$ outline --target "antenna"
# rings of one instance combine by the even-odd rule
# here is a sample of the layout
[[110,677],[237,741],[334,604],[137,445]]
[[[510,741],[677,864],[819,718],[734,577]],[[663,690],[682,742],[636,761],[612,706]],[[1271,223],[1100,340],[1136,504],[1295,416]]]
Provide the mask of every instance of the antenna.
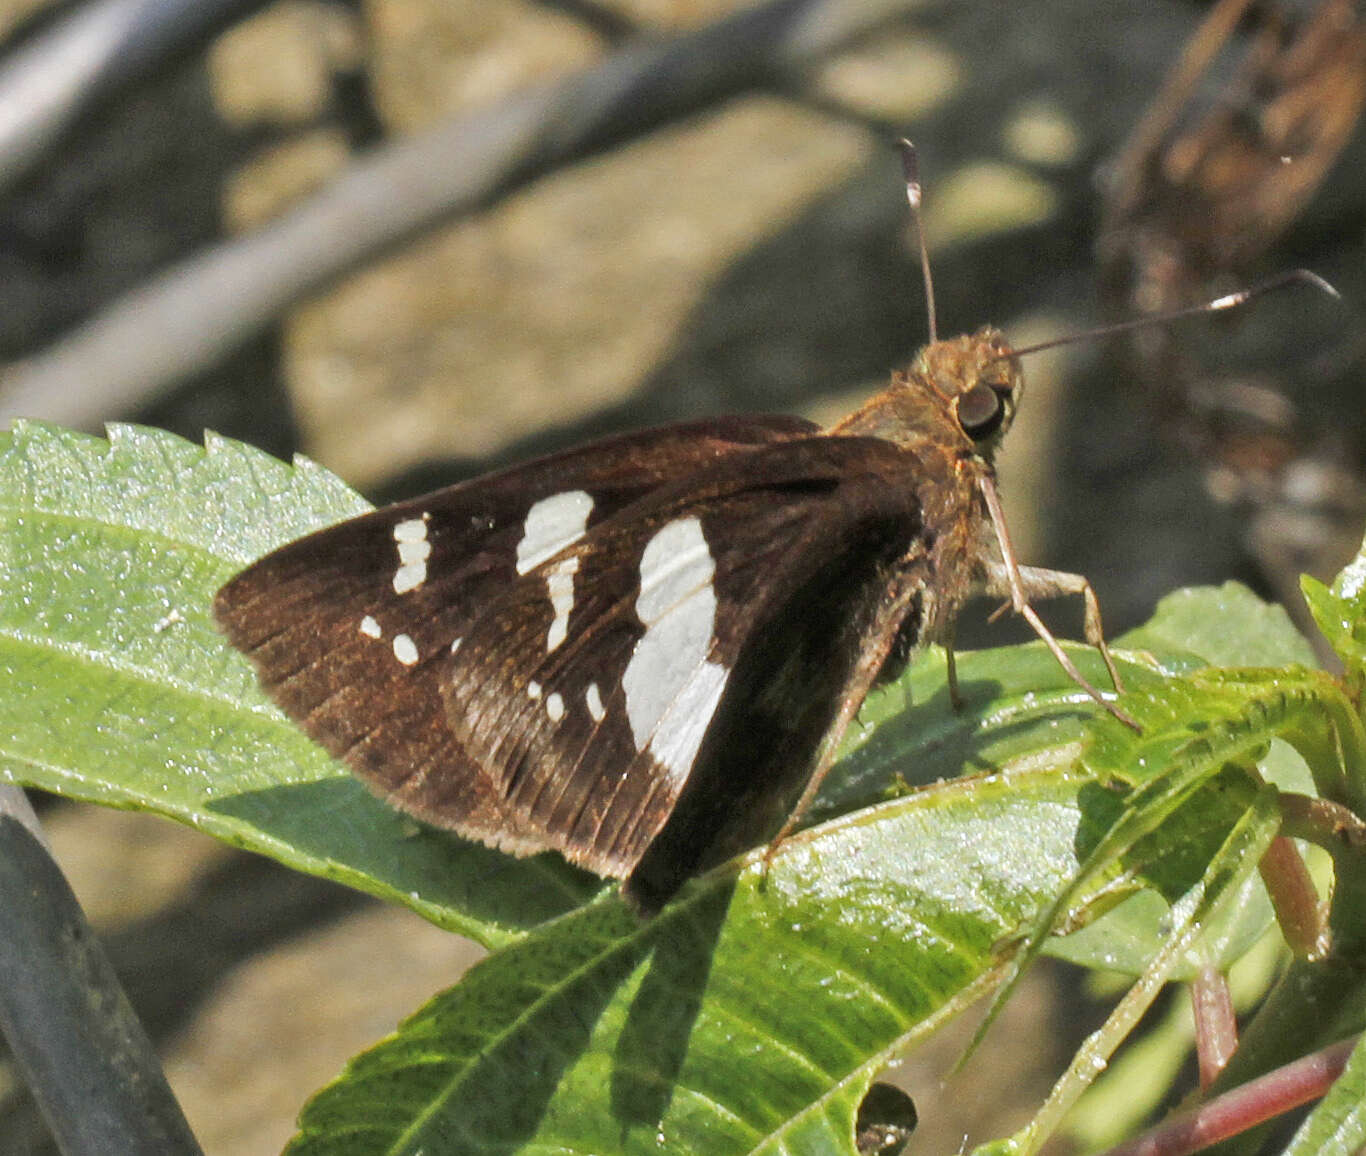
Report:
[[1020,356],[1092,339],[1108,337],[1146,327],[1165,324],[1184,319],[1238,308],[1263,295],[1296,284],[1303,284],[1321,291],[1339,301],[1342,295],[1325,279],[1309,270],[1300,268],[1288,271],[1240,291],[1224,295],[1201,304],[1143,316],[1126,321],[1105,325],[1079,333],[1046,341],[1002,354],[1002,358]]
[[916,148],[909,140],[902,138],[898,142],[901,155],[909,205],[918,245],[929,324],[929,340],[931,344],[937,342],[937,316],[924,227],[921,212],[922,188],[918,171],[918,160]]

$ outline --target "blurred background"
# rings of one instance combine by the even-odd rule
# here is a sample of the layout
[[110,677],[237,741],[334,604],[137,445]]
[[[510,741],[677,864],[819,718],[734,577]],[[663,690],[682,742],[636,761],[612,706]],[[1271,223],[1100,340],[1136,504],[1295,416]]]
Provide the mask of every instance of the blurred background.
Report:
[[[998,466],[1021,559],[1090,576],[1112,636],[1144,620],[1158,597],[1180,585],[1238,578],[1292,608],[1300,570],[1331,575],[1360,543],[1366,507],[1362,470],[1362,311],[1366,296],[1366,144],[1356,126],[1366,92],[1366,35],[1350,2],[1202,3],[1186,0],[1026,0],[1009,6],[956,0],[125,0],[56,4],[0,2],[0,420],[33,416],[98,431],[107,420],[149,422],[198,441],[206,427],[286,455],[302,451],[379,501],[415,493],[598,434],[706,413],[785,410],[831,422],[885,384],[929,334],[894,139],[917,142],[942,336],[997,323],[1020,346],[1207,299],[1299,266],[1333,281],[1344,300],[1292,286],[1230,314],[1045,351],[1027,359],[1024,405]],[[475,958],[475,949],[407,914],[236,853],[162,821],[71,806],[43,811],[62,863],[111,951],[208,1153],[278,1150],[304,1097]],[[993,1039],[1020,1041],[1033,1087],[976,1063],[946,1096],[933,1057],[901,1068],[924,1122],[910,1150],[943,1151],[1019,1123],[1088,1022],[1055,1017],[1078,1000],[1057,971],[1012,1006]],[[0,1155],[47,1152],[42,1124],[9,1070],[0,1066]],[[969,645],[1024,637],[975,613],[961,631]],[[1075,636],[1081,610],[1065,606],[1051,621]],[[1041,1041],[1056,1042],[1057,1065],[1040,1064]]]

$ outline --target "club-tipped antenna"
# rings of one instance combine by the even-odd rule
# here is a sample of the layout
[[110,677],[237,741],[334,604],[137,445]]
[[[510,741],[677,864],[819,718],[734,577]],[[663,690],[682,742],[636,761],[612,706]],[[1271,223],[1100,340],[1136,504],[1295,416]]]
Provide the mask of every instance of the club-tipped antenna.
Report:
[[922,190],[918,169],[918,160],[916,148],[909,140],[902,138],[898,143],[901,156],[909,206],[918,245],[928,317],[929,339],[931,344],[937,341],[937,315],[924,226],[921,212]]
[[1010,351],[1001,357],[1014,357],[1089,340],[1108,337],[1151,326],[1165,325],[1175,321],[1238,308],[1263,295],[1296,284],[1305,284],[1339,300],[1342,296],[1331,283],[1308,269],[1298,268],[1280,274],[1245,289],[1218,297],[1198,305],[1147,315],[1121,322],[1106,325]]

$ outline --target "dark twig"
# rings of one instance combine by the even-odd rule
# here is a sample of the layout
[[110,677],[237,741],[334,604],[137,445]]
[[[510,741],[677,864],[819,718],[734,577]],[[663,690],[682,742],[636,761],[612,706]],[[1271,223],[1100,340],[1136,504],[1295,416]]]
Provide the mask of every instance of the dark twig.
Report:
[[18,787],[7,785],[0,785],[0,819],[10,818],[26,828],[37,842],[50,853],[51,849],[36,813],[23,790]]
[[116,90],[178,60],[228,26],[264,6],[266,0],[97,0],[79,7],[11,54],[0,67],[0,190],[8,188],[42,158],[85,113],[106,102]]
[[281,311],[383,251],[443,220],[472,211],[568,162],[605,150],[742,91],[781,83],[842,44],[916,6],[915,0],[773,0],[699,30],[661,43],[626,47],[583,75],[525,91],[493,107],[386,148],[358,163],[310,201],[253,235],[203,252],[121,299],[45,352],[13,367],[3,381],[0,421],[35,415],[86,429],[151,397],[208,365],[261,329]]
[[61,1151],[68,1156],[121,1152],[176,1156],[201,1152],[166,1081],[155,1052],[66,881],[39,836],[37,821],[17,787],[0,786],[0,977],[0,1028]]

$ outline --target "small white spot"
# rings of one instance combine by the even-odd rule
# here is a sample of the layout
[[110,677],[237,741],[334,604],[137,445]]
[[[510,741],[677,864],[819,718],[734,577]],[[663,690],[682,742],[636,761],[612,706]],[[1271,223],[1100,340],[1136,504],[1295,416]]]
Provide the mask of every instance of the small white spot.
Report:
[[594,504],[589,494],[579,489],[554,495],[536,502],[529,510],[524,521],[523,536],[517,547],[517,574],[523,575],[582,537]]
[[597,683],[593,682],[588,685],[585,694],[585,699],[588,712],[594,722],[601,722],[605,716],[605,710]]
[[417,663],[419,659],[419,652],[412,638],[404,632],[395,636],[392,645],[395,658],[402,664],[411,666]]
[[[561,493],[537,502],[530,508],[525,518],[523,536],[517,547],[517,574],[525,574],[583,537],[594,503],[585,491],[575,490]],[[562,644],[567,636],[569,616],[574,605],[574,577],[579,565],[578,558],[566,558],[550,569],[545,578],[554,616],[547,633],[547,652],[552,651]]]
[[425,540],[419,541],[401,541],[396,544],[401,565],[414,565],[425,562],[430,556],[432,548],[431,543]]
[[430,515],[424,511],[420,518],[405,520],[394,525],[392,532],[398,550],[399,564],[392,581],[395,593],[402,594],[420,587],[427,579],[427,561],[431,554],[431,544],[427,539],[427,520]]
[[359,628],[361,633],[373,639],[378,639],[382,637],[382,629],[376,619],[372,616],[366,615],[361,621]]
[[451,654],[456,653],[459,649],[463,640],[459,636],[451,642],[449,650]]
[[527,690],[528,696],[533,700],[540,700],[542,693],[542,688],[540,683],[533,680],[528,683]]
[[406,593],[421,586],[425,582],[427,575],[427,567],[425,562],[421,562],[411,565],[401,565],[396,571],[392,582],[395,593],[400,594]]
[[567,636],[569,618],[574,602],[574,576],[579,566],[579,558],[571,557],[563,560],[551,568],[546,577],[546,582],[554,616],[547,633],[546,652],[553,651],[564,642]]
[[420,518],[405,520],[395,524],[392,531],[395,542],[400,543],[413,543],[425,541],[427,534],[426,522],[430,515],[424,511]]
[[563,718],[565,711],[563,699],[559,693],[553,692],[547,696],[545,702],[547,713],[552,721],[557,722]]

